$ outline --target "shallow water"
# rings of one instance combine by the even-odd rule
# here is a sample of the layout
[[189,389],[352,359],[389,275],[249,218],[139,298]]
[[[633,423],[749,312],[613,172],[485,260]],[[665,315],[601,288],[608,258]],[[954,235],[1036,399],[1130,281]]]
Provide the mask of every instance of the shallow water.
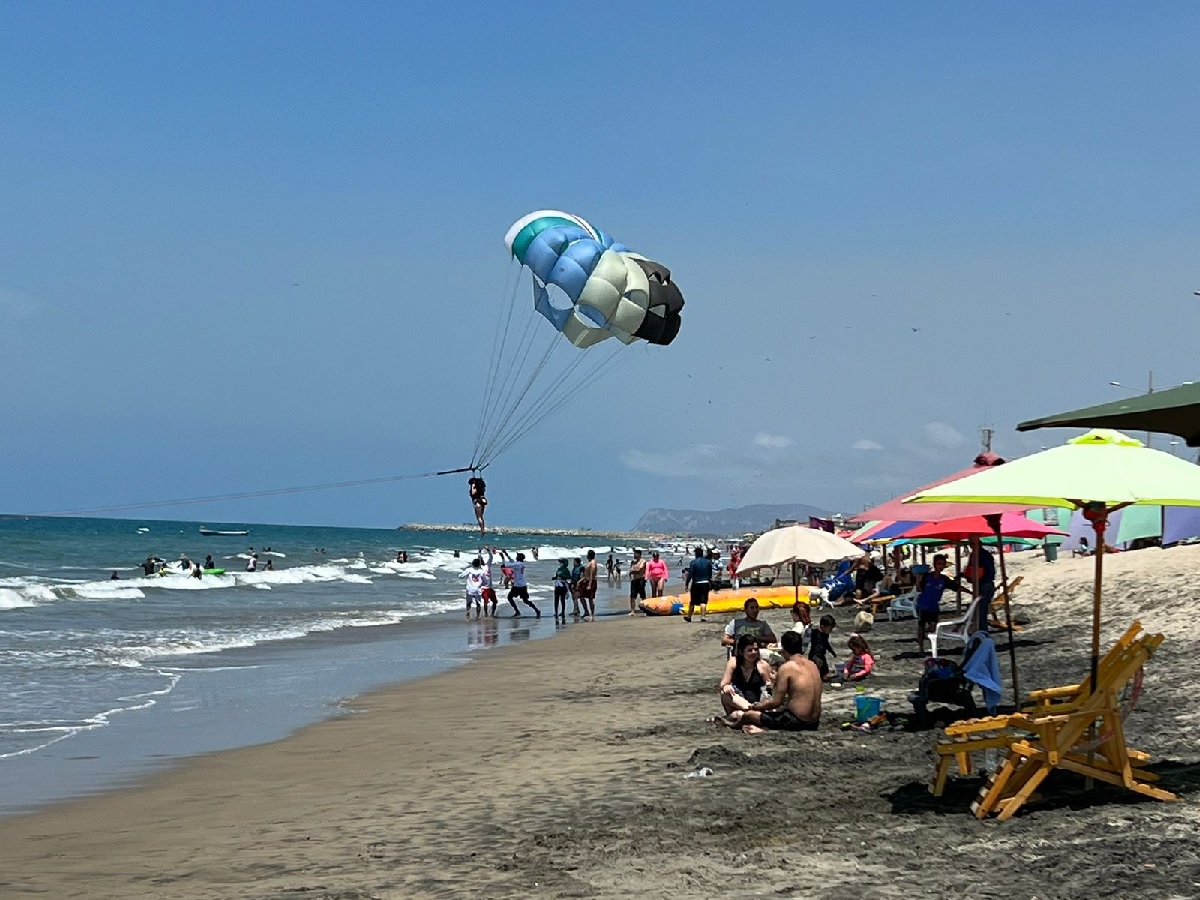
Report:
[[[507,550],[526,550],[531,597],[548,615],[542,622],[530,617],[463,623],[460,573],[477,550],[478,539],[464,533],[251,525],[246,537],[200,537],[197,523],[92,519],[8,519],[0,519],[0,783],[0,814],[107,786],[167,759],[279,738],[302,725],[342,712],[340,701],[376,686],[444,670],[487,648],[553,634],[550,578],[558,557],[586,552],[581,540],[554,547],[533,536],[504,536]],[[149,554],[176,561],[182,554],[201,561],[208,554],[227,574],[196,579],[180,573],[146,577],[137,564]],[[259,571],[245,571],[252,550],[259,555]],[[409,552],[409,563],[394,562],[399,548]],[[535,545],[543,562],[531,560]],[[262,571],[269,558],[275,570]]]

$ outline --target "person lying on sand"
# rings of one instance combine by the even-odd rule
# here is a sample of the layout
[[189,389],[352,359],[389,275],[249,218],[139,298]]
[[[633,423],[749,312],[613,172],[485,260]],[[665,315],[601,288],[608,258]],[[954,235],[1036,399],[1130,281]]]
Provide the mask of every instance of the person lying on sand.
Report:
[[716,719],[718,723],[749,733],[759,733],[764,730],[813,731],[818,728],[821,714],[822,679],[816,665],[801,654],[802,642],[800,635],[792,630],[782,635],[781,644],[784,661],[776,674],[773,697],[750,704],[746,711],[736,711],[727,716]]

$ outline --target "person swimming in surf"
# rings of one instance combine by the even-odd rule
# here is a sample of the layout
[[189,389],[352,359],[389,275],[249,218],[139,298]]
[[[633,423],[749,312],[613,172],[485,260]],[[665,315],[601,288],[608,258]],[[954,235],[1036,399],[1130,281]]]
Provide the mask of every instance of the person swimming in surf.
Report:
[[485,495],[486,484],[483,478],[473,475],[468,481],[470,495],[481,536],[485,534],[486,530],[484,512],[488,502]]

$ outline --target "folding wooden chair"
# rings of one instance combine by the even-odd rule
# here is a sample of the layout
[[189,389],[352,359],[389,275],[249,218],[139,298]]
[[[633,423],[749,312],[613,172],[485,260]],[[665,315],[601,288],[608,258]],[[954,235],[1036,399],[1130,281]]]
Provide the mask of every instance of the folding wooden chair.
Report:
[[[1009,580],[1009,584],[995,594],[989,608],[989,618],[988,627],[993,630],[1006,631],[1008,626],[1001,618],[1004,610],[1006,594],[1011,605],[1013,591],[1023,582],[1023,576],[1017,576]],[[1021,626],[1013,624],[1012,628],[1014,632],[1025,630]]]
[[1013,715],[974,719],[952,724],[944,730],[948,739],[934,747],[939,759],[930,788],[935,797],[941,795],[952,763],[957,761],[961,774],[971,773],[971,753],[989,749],[1006,751],[1002,763],[986,780],[971,808],[980,820],[994,813],[1001,821],[1014,815],[1052,771],[1061,768],[1162,800],[1177,800],[1177,795],[1153,786],[1158,776],[1143,770],[1150,756],[1125,746],[1120,691],[1138,679],[1143,666],[1164,639],[1162,634],[1141,634],[1141,623],[1135,623],[1106,655],[1098,668],[1095,691],[1091,690],[1090,676],[1076,685],[1034,692],[1029,709]]

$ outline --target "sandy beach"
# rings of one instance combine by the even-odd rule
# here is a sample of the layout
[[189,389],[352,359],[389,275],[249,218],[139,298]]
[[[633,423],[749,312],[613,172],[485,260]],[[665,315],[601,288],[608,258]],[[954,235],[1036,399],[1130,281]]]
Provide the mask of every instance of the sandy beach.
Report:
[[[927,793],[935,731],[863,734],[838,727],[852,716],[853,690],[831,687],[818,733],[742,735],[705,722],[719,708],[715,692],[723,657],[716,640],[723,620],[689,626],[679,619],[617,619],[569,628],[556,638],[504,648],[450,673],[387,688],[355,700],[355,714],[309,727],[280,742],[192,759],[137,786],[0,821],[0,896],[71,898],[310,898],[727,896],[966,897],[976,898],[1193,897],[1200,894],[1200,843],[1196,842],[1200,719],[1193,688],[1200,635],[1192,593],[1200,546],[1119,554],[1106,560],[1105,644],[1136,618],[1168,637],[1146,672],[1145,690],[1126,723],[1129,743],[1152,754],[1162,785],[1184,797],[1178,804],[1144,800],[1109,787],[1082,794],[1079,781],[1063,776],[1048,781],[1041,800],[1007,823],[978,822],[967,811],[979,781],[954,781],[940,800]],[[1087,668],[1092,559],[1062,559],[1052,565],[1028,552],[1012,558],[1009,574],[1026,576],[1014,608],[1032,624],[1016,641],[1023,689],[1077,681]],[[871,687],[902,713],[921,668],[911,621],[878,624],[869,635],[880,665]],[[834,646],[843,647],[852,616],[842,612]],[[773,610],[763,616],[780,630],[787,617]],[[999,637],[1003,670],[1008,678],[1006,639]],[[685,778],[705,766],[712,776]]]

